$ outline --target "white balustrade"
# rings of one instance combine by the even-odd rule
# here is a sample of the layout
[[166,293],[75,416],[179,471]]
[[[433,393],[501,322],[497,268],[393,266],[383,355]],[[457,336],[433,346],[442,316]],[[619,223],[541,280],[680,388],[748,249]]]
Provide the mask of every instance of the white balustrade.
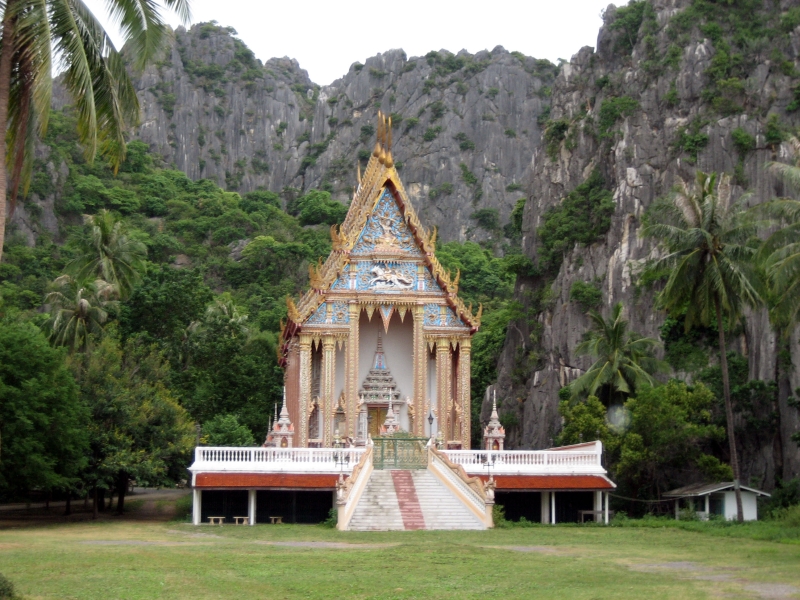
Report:
[[360,460],[365,448],[244,448],[228,447],[206,447],[200,446],[195,448],[195,460],[189,470],[193,472],[255,472],[259,473],[280,472],[349,473]]
[[498,475],[509,474],[529,475],[558,473],[571,474],[604,474],[600,453],[581,451],[492,451],[470,450],[448,450],[444,452],[453,463],[462,465],[467,473],[472,475],[493,473]]

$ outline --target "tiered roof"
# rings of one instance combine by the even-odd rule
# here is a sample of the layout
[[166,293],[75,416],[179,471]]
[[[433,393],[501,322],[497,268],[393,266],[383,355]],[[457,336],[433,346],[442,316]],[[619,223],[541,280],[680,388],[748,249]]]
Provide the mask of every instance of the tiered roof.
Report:
[[474,332],[480,325],[482,307],[473,315],[471,304],[468,308],[457,295],[460,272],[453,277],[442,267],[435,255],[436,230],[429,231],[421,223],[406,193],[394,164],[392,153],[392,134],[391,119],[379,112],[378,121],[377,141],[363,176],[359,173],[358,185],[345,220],[340,226],[333,225],[330,230],[333,245],[332,252],[324,262],[309,266],[310,288],[297,303],[287,296],[288,320],[282,331],[282,343],[279,347],[280,358],[284,359],[290,339],[298,333],[302,326],[325,300],[326,293],[350,263],[350,254],[365,229],[368,220],[386,189],[390,192],[429,272],[442,291],[448,305],[459,319]]

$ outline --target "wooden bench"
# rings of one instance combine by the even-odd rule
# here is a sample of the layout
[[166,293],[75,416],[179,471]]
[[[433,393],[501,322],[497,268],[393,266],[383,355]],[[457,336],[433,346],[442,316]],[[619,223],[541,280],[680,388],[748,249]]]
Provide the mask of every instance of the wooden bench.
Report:
[[283,516],[270,516],[269,519],[270,517],[271,524],[283,524],[282,517]]
[[208,519],[210,523],[210,525],[218,525],[222,526],[223,522],[224,522],[225,518],[224,516],[209,516]]
[[249,521],[249,517],[247,516],[234,516],[233,518],[235,522],[236,525],[247,525]]
[[[592,510],[579,510],[578,513],[580,518],[580,522],[583,523],[585,522],[585,517],[588,515],[594,517],[599,515],[601,518],[601,523],[603,519],[604,511],[602,510],[598,511]],[[609,520],[613,517],[615,511],[608,510]]]

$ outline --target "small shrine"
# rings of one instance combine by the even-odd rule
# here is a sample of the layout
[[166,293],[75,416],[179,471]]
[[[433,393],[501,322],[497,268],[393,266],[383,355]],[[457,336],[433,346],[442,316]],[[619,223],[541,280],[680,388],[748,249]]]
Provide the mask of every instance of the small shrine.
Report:
[[[441,432],[443,448],[467,450],[470,446],[470,402],[471,338],[480,326],[481,307],[475,313],[458,298],[459,273],[446,272],[435,257],[436,230],[423,227],[402,184],[393,160],[391,119],[379,113],[378,138],[363,176],[358,170],[358,184],[343,224],[331,227],[332,251],[326,260],[310,267],[310,288],[297,302],[287,298],[288,320],[283,327],[279,344],[279,361],[284,370],[288,415],[296,430],[295,444],[299,447],[333,447],[337,433],[361,447],[385,426],[419,437],[435,437]],[[390,408],[394,421],[388,422]]]
[[496,391],[493,391],[493,399],[492,410],[489,422],[484,429],[483,444],[485,450],[492,451],[502,451],[504,446],[505,431],[499,420],[496,403]]
[[273,447],[290,448],[293,446],[294,428],[289,416],[286,401],[286,393],[284,388],[282,407],[280,412],[280,416],[274,422],[271,427],[263,447]]

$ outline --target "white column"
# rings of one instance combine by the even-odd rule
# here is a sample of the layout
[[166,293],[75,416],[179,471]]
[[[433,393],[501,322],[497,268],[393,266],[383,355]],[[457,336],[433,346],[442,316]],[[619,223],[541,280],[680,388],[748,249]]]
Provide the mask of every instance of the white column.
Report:
[[603,491],[597,491],[593,494],[595,495],[594,502],[594,509],[593,509],[596,513],[593,519],[596,523],[602,522],[602,517],[601,513],[603,509]]
[[706,494],[704,498],[705,498],[705,511],[707,516],[706,517],[707,519],[710,518],[710,494]]
[[556,524],[556,492],[550,492],[550,508],[551,524]]
[[541,494],[541,523],[546,524],[550,522],[550,513],[549,509],[550,505],[550,492],[543,491]]
[[197,488],[193,488],[193,524],[197,525],[201,524],[201,514],[202,491]]
[[255,525],[256,521],[256,490],[250,489],[252,490],[248,490],[248,511],[249,525]]
[[606,491],[605,495],[604,512],[604,523],[607,525],[609,522],[609,503],[610,493]]

